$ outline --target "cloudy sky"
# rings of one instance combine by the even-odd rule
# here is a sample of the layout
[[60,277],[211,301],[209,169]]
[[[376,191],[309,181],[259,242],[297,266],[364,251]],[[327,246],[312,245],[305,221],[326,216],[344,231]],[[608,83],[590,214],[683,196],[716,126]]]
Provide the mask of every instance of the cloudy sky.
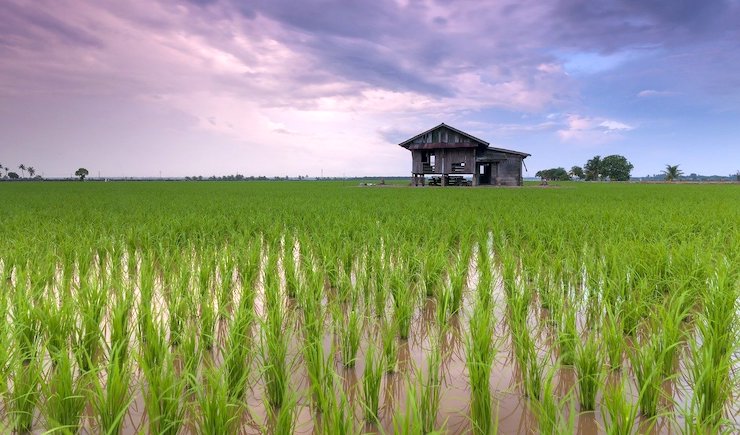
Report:
[[0,165],[28,164],[47,176],[65,176],[84,165],[94,175],[113,176],[245,174],[250,175],[406,175],[410,170],[410,155],[395,144],[442,121],[488,141],[493,145],[532,153],[526,161],[529,177],[540,169],[581,164],[594,155],[623,154],[635,165],[633,175],[658,174],[666,164],[679,164],[685,172],[728,175],[740,169],[740,0],[371,0],[161,0],[1,0],[0,5]]

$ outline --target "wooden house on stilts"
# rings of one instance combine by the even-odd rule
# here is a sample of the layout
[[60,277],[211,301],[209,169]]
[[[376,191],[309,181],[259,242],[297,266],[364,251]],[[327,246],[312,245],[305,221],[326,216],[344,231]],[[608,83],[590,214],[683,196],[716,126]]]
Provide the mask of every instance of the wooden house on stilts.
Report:
[[427,175],[431,175],[430,184],[465,184],[465,175],[472,175],[472,185],[494,185],[519,186],[523,184],[522,168],[524,159],[531,155],[527,153],[492,147],[488,143],[469,134],[442,123],[399,144],[412,152],[412,185],[425,185]]

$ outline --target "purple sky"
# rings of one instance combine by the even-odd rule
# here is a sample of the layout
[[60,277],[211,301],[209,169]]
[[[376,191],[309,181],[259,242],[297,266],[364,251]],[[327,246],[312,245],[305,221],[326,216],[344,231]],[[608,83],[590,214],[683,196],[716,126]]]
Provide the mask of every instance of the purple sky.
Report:
[[395,144],[442,121],[501,147],[527,151],[528,176],[548,167],[580,165],[594,155],[623,154],[635,165],[633,176],[659,173],[666,164],[680,164],[684,172],[727,175],[740,169],[740,0],[560,0],[461,1],[443,0],[251,0],[126,0],[1,0],[0,5],[0,164],[13,168],[24,162],[46,176],[66,176],[82,165],[94,175],[113,176],[245,174],[254,175],[405,175],[410,172],[410,154]]

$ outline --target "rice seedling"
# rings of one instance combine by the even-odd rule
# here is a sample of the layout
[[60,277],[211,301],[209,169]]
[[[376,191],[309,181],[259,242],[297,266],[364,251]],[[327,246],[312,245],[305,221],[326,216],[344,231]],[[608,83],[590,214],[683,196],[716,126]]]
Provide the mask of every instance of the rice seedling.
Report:
[[267,427],[263,429],[263,433],[278,434],[292,434],[296,432],[298,415],[298,395],[289,388],[286,393],[284,401],[281,407],[276,409],[268,405],[264,407],[267,411],[268,423]]
[[176,371],[173,354],[167,352],[156,366],[149,366],[147,361],[143,358],[140,364],[146,380],[146,389],[144,395],[144,403],[147,415],[147,419],[150,433],[176,435],[184,424],[185,409],[183,405],[182,395],[184,387],[184,380]]
[[689,378],[693,387],[689,406],[685,414],[687,429],[715,430],[723,425],[725,407],[733,398],[738,386],[738,379],[731,375],[736,359],[734,355],[738,348],[738,321],[737,306],[740,295],[740,285],[734,280],[729,262],[725,259],[721,263],[714,275],[710,278],[704,300],[704,307],[698,319],[697,334],[690,342]]
[[92,402],[99,431],[108,434],[119,434],[123,424],[123,420],[133,399],[130,384],[132,377],[130,360],[124,358],[121,348],[112,348],[103,378],[102,374],[95,375],[92,392]]
[[560,353],[560,361],[565,366],[574,366],[576,359],[576,350],[579,338],[576,323],[576,312],[574,308],[566,305],[562,311],[562,319],[559,324],[559,328],[557,332],[556,340]]
[[228,384],[224,371],[213,365],[207,365],[204,369],[203,382],[197,389],[197,408],[191,412],[195,417],[194,421],[196,430],[198,434],[219,435],[229,433],[234,433],[239,422],[241,411],[241,405],[230,400],[229,397]]
[[662,382],[661,369],[662,351],[659,340],[658,335],[652,335],[644,339],[642,343],[638,343],[630,355],[630,359],[636,382],[639,390],[638,401],[640,412],[647,417],[655,417],[662,392]]
[[40,392],[41,376],[41,368],[38,360],[34,359],[27,360],[22,357],[20,361],[15,362],[12,380],[13,388],[9,398],[9,408],[7,412],[13,428],[16,432],[23,433],[30,432],[33,426],[34,418],[34,412],[38,403]]
[[336,434],[345,435],[356,435],[361,433],[355,421],[353,409],[345,391],[340,387],[336,387],[340,382],[337,378],[339,377],[332,367],[331,372],[328,377],[328,381],[327,385],[331,392],[328,396],[330,402],[325,411],[318,422],[316,430],[319,434],[326,435],[332,435]]
[[246,389],[249,379],[249,370],[252,354],[250,329],[253,318],[252,311],[247,311],[243,308],[239,308],[229,327],[229,330],[224,355],[223,367],[226,375],[229,397],[232,401],[242,401],[246,393]]
[[[638,432],[636,426],[639,413],[638,403],[633,403],[627,396],[628,392],[627,382],[623,377],[614,382],[608,383],[604,392],[602,408],[605,410],[604,425],[604,429],[608,435],[632,435]],[[650,428],[642,428],[649,430]]]
[[386,373],[392,373],[396,370],[399,348],[396,333],[397,329],[395,325],[395,319],[391,319],[385,318],[380,327],[380,332]]
[[466,363],[471,391],[470,415],[473,433],[478,434],[488,434],[495,433],[496,419],[494,415],[492,399],[489,387],[490,374],[496,351],[496,347],[493,340],[492,325],[493,313],[486,309],[481,305],[476,305],[470,319],[466,350]]
[[382,360],[382,355],[378,353],[375,346],[370,340],[365,355],[365,364],[362,376],[362,392],[364,413],[367,420],[374,422],[378,421],[378,416],[380,396],[380,390],[384,368]]
[[623,328],[620,321],[614,313],[610,306],[607,306],[605,315],[603,316],[601,326],[601,331],[606,351],[606,358],[609,363],[611,370],[616,371],[621,370],[624,348],[624,339],[622,334]]
[[436,426],[436,421],[441,402],[441,393],[442,387],[441,370],[442,356],[439,342],[444,331],[437,331],[434,336],[430,338],[431,347],[427,353],[426,362],[427,368],[425,377],[420,374],[416,375],[419,380],[418,392],[419,406],[419,412],[423,433],[432,433]]
[[87,399],[86,385],[88,378],[83,374],[75,374],[74,359],[65,351],[54,357],[55,364],[42,388],[45,398],[41,411],[45,421],[47,430],[51,432],[57,432],[70,435],[77,433],[81,425],[81,420]]
[[[576,421],[577,413],[575,409],[575,401],[572,396],[572,390],[567,393],[562,398],[558,398],[555,391],[555,386],[554,377],[560,365],[556,362],[548,371],[544,379],[542,391],[531,403],[533,412],[537,418],[539,433],[546,434],[563,434],[576,432]],[[564,414],[566,410],[566,406],[571,406],[566,418]]]
[[[404,409],[396,409],[393,414],[392,424],[394,433],[399,434],[440,434],[444,433],[444,427],[433,430],[427,430],[424,426],[425,421],[420,406],[422,402],[420,388],[418,385],[407,378],[406,381],[407,388],[406,389],[407,394]],[[495,429],[490,433],[496,433]]]
[[185,387],[189,390],[194,391],[199,383],[198,373],[202,358],[203,350],[198,340],[195,326],[186,326],[181,344],[178,348],[180,358],[182,362],[181,371],[181,375],[185,382]]
[[596,401],[596,397],[603,375],[603,352],[601,347],[595,334],[591,333],[585,338],[584,342],[577,345],[574,364],[576,371],[579,396],[580,409],[583,411],[591,411],[595,409]]
[[341,356],[344,367],[354,367],[361,340],[364,321],[360,310],[356,307],[351,307],[346,316],[341,312],[341,308],[337,304],[334,308],[335,325],[334,326],[335,333],[339,338]]
[[262,323],[261,346],[261,352],[262,373],[265,384],[265,390],[270,404],[277,408],[281,407],[290,379],[290,370],[288,358],[288,351],[290,336],[289,323],[287,322],[285,308],[279,294],[279,289],[276,282],[272,281],[265,289],[265,301],[266,317]]
[[284,240],[283,259],[283,266],[286,282],[286,293],[289,298],[296,298],[300,284],[295,261],[295,242],[292,237],[286,236]]
[[449,312],[451,315],[459,312],[462,307],[463,295],[466,284],[469,264],[468,263],[469,256],[462,252],[457,257],[456,262],[453,268],[450,272],[448,285],[449,287],[450,298],[449,303]]

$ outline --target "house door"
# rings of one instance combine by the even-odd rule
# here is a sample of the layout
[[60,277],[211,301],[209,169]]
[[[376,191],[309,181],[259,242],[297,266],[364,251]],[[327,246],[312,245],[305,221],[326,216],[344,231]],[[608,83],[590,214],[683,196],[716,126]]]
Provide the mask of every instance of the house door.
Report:
[[479,184],[483,185],[487,184],[491,184],[491,164],[489,163],[485,163],[480,165],[479,170]]

